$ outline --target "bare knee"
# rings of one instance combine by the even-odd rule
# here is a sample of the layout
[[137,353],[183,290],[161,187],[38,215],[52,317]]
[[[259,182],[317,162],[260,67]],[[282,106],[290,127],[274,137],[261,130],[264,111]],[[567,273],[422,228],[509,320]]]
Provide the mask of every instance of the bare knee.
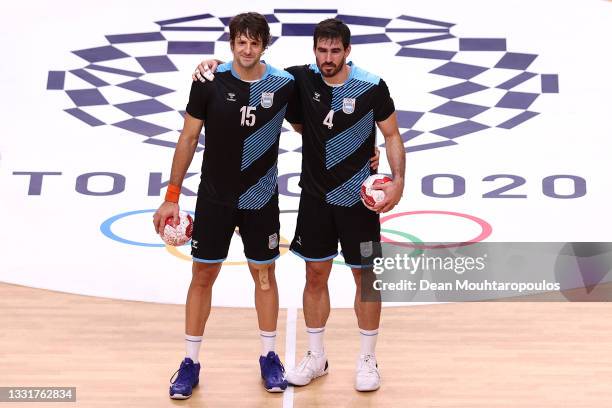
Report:
[[377,275],[374,272],[372,267],[363,267],[361,268],[351,268],[355,283],[359,288],[362,284],[369,285],[373,283],[377,279]]
[[192,286],[196,286],[204,290],[212,288],[220,270],[221,264],[194,263],[192,271]]
[[320,265],[316,263],[307,263],[306,272],[306,284],[305,291],[318,292],[322,291],[326,289],[329,275],[329,267],[326,265]]
[[256,286],[259,290],[267,291],[275,285],[274,264],[259,264],[249,263],[249,267],[253,276]]

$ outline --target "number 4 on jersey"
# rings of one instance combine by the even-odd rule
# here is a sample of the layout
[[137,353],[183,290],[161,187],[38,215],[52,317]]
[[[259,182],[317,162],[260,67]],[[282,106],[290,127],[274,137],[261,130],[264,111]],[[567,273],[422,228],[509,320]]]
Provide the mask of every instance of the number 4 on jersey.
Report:
[[241,116],[241,126],[250,126],[248,127],[254,126],[255,122],[255,115],[253,111],[255,111],[257,107],[249,106],[243,106],[240,108]]
[[330,110],[323,121],[323,124],[327,126],[330,129],[332,129],[333,125],[333,123],[334,109]]

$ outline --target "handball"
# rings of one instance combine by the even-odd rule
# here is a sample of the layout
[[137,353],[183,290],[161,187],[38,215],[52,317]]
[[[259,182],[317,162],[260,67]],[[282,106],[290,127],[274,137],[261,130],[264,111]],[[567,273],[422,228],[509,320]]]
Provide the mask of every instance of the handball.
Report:
[[392,179],[385,175],[376,174],[370,176],[363,182],[360,190],[360,194],[362,202],[367,206],[372,207],[384,199],[385,195],[384,190],[375,190],[371,187],[376,184],[383,184],[392,181]]
[[172,224],[173,217],[166,218],[164,229],[160,235],[165,244],[172,246],[181,246],[188,242],[192,238],[193,224],[193,219],[190,214],[180,210],[179,215],[179,223],[175,228]]

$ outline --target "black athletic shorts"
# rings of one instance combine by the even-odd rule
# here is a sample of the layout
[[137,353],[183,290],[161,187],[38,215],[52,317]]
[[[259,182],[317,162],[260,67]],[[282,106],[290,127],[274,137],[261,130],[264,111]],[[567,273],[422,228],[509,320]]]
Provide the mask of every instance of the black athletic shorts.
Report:
[[249,262],[261,264],[271,263],[280,256],[279,249],[279,218],[278,195],[276,193],[263,208],[257,210],[239,209],[229,207],[198,198],[196,205],[192,242],[192,256],[194,262],[213,263],[222,262],[226,259],[232,237],[237,227],[243,243],[245,256]]
[[300,199],[299,210],[295,235],[290,247],[292,252],[307,261],[323,261],[333,259],[337,254],[339,240],[342,250],[342,254],[348,266],[356,268],[369,265],[372,263],[363,264],[361,255],[371,259],[372,249],[376,250],[380,241],[380,226],[379,215],[365,207],[361,201],[351,207],[346,207],[329,204],[318,198],[302,192]]

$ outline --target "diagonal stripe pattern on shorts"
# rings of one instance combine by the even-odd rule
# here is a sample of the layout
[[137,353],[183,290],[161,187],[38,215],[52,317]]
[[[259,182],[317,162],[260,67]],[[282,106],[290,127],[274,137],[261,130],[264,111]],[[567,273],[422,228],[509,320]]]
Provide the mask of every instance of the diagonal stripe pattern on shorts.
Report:
[[277,174],[277,163],[275,163],[259,181],[251,187],[239,197],[238,204],[238,209],[260,209],[267,203],[274,194],[276,190]]
[[370,174],[369,163],[366,163],[364,167],[360,170],[347,181],[326,194],[326,202],[330,204],[349,207],[359,202],[360,198],[359,192],[362,183]]
[[286,104],[269,122],[245,139],[243,149],[243,153],[241,167],[241,171],[243,171],[251,165],[256,160],[264,154],[277,140],[280,134],[287,106]]
[[326,143],[325,152],[326,168],[329,169],[337,164],[355,152],[364,142],[372,132],[374,127],[373,111],[371,110],[352,126],[330,139]]

